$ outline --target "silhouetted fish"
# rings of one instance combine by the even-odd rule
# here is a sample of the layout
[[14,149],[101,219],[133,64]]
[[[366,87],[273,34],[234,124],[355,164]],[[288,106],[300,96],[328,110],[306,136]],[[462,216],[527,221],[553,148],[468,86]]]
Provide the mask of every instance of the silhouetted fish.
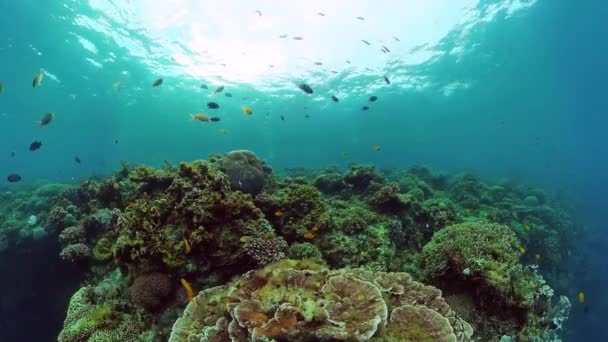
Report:
[[153,82],[152,87],[157,87],[163,84],[163,78],[161,78],[157,79],[157,80]]
[[207,104],[208,108],[213,109],[218,109],[220,107],[219,104],[218,104],[214,102],[208,102]]
[[312,88],[308,85],[306,83],[302,83],[298,85],[299,88],[308,94],[313,94],[314,92]]
[[233,95],[230,93],[228,92],[224,94],[226,95],[224,96],[228,97],[232,97]]
[[280,35],[279,38],[283,39],[288,37],[288,35],[284,34],[282,35]]
[[364,21],[362,20],[365,20],[365,18],[361,16],[357,16],[359,17],[356,17],[356,19]]
[[78,164],[81,164],[81,159],[77,156],[74,157],[74,162]]
[[303,40],[303,37],[296,36],[296,37],[291,38],[294,40]]
[[393,37],[394,40],[399,42],[400,40],[398,37],[394,36]]
[[360,40],[367,45],[371,45],[368,41],[364,40]]
[[216,117],[211,117],[209,120],[213,122],[219,122],[221,119],[222,118]]
[[386,77],[385,75],[384,80],[387,84],[391,84],[391,82],[387,76]]
[[30,144],[29,149],[31,151],[35,151],[39,149],[42,145],[42,142],[38,141],[35,141]]
[[282,115],[281,114],[280,119],[283,121],[285,121],[285,117]]
[[214,90],[214,94],[215,92],[216,94],[222,92],[224,90],[224,86],[219,86]]
[[325,14],[321,12],[318,12],[319,17],[320,16],[323,16],[324,18]]
[[374,102],[378,99],[377,96],[372,96],[369,98],[369,102]]
[[7,177],[7,181],[11,183],[19,182],[22,179],[20,175],[16,174],[12,173],[14,174],[9,174]]
[[364,111],[366,111],[370,108],[367,106],[362,106],[361,110]]
[[391,50],[390,50],[385,46],[384,45],[382,46],[385,51],[389,53],[391,53]]
[[316,62],[313,64],[320,66],[324,65],[323,64],[322,62]]
[[335,96],[331,96],[331,99],[335,102],[339,102],[339,99]]
[[262,12],[258,10],[256,10],[256,13],[260,16],[262,16]]
[[204,84],[203,84],[199,87],[202,89],[208,89],[208,86]]
[[16,155],[15,151],[11,151],[10,155],[13,159]]

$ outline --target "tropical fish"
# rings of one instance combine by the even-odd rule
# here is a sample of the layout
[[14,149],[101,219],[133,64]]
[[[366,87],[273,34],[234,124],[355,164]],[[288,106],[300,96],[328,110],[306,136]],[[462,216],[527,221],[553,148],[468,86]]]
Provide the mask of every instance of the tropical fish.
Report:
[[519,251],[521,254],[525,254],[526,251],[524,247],[522,246],[519,247]]
[[361,109],[362,111],[366,111],[370,109],[369,108],[368,106],[362,106]]
[[45,126],[49,124],[54,119],[55,115],[53,112],[49,112],[45,114],[44,114],[38,122],[40,125],[41,126]]
[[303,234],[304,239],[311,240],[315,238],[316,236],[317,235],[312,232],[307,232]]
[[372,96],[369,98],[369,102],[374,102],[378,99],[377,96]]
[[391,82],[387,76],[384,76],[384,81],[388,84],[389,84],[390,86]]
[[400,39],[398,37],[394,36],[391,37],[396,41],[400,42]]
[[9,174],[7,177],[7,181],[11,183],[19,182],[22,178],[19,174],[12,173],[14,174]]
[[232,97],[233,95],[230,93],[228,92],[224,94],[226,95],[224,96],[228,97]]
[[540,261],[541,257],[542,256],[538,253],[536,253],[535,256],[536,261]]
[[357,16],[359,17],[356,17],[356,19],[364,21],[362,20],[365,20],[365,18],[361,16]]
[[183,239],[184,249],[184,250],[186,254],[190,253],[191,249],[191,248],[190,244],[187,239]]
[[285,121],[285,117],[282,115],[280,115],[280,119],[283,121]]
[[202,89],[208,89],[208,86],[204,84],[203,84],[199,87]]
[[374,150],[377,151],[381,151],[381,146],[380,145],[376,145],[375,147],[374,145]]
[[529,231],[530,229],[529,225],[528,224],[524,224],[523,226],[526,231]]
[[188,282],[183,278],[181,278],[180,281],[181,284],[184,288],[186,292],[187,297],[189,302],[192,302],[194,295],[192,288]]
[[220,129],[219,131],[220,133],[225,135],[226,133],[227,135],[227,130],[225,129]]
[[308,94],[313,94],[314,92],[312,88],[308,85],[306,83],[302,83],[298,85],[299,88]]
[[315,227],[314,225],[311,229],[312,232],[316,232],[319,231],[319,227],[315,225]]
[[253,114],[253,112],[251,108],[246,106],[242,108],[243,113],[247,115],[249,115]]
[[33,84],[33,88],[39,87],[40,86],[42,81],[44,77],[42,70],[39,73],[34,76],[32,86]]
[[152,87],[157,87],[163,84],[163,78],[161,78],[157,79],[157,80],[153,82]]
[[207,105],[208,108],[213,109],[217,109],[221,106],[215,102],[208,102]]
[[391,49],[390,51],[386,46],[383,45],[382,47],[387,53],[391,53]]
[[585,302],[585,293],[582,291],[581,290],[578,294],[578,299],[581,304],[584,304]]
[[81,164],[81,159],[77,156],[74,157],[74,162],[78,164]]
[[221,118],[219,117],[212,117],[208,119],[212,122],[217,122],[221,121]]
[[351,64],[351,61],[350,60],[346,60],[347,63],[350,64]]
[[215,94],[222,92],[224,90],[224,86],[218,86],[214,91]]
[[275,217],[283,217],[284,215],[285,214],[281,211],[276,211],[274,214]]
[[335,96],[331,96],[331,99],[335,102],[339,102],[339,99]]
[[192,114],[190,115],[192,119],[192,120],[196,120],[202,122],[208,122],[209,120],[208,116],[203,113],[198,113],[196,114]]
[[295,40],[303,40],[303,37],[297,36],[296,36],[291,39]]
[[365,40],[361,40],[361,42],[365,43],[367,45],[371,45],[371,43]]
[[35,151],[41,148],[42,144],[43,143],[39,141],[35,141],[30,144],[29,149],[31,151]]

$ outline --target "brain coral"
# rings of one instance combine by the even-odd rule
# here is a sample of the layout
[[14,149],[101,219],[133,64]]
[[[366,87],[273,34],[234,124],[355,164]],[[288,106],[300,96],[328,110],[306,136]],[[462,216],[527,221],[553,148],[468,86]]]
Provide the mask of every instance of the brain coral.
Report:
[[360,269],[331,271],[324,267],[309,262],[284,260],[257,271],[251,271],[229,284],[204,290],[188,305],[182,317],[175,322],[169,342],[194,341],[245,341],[280,340],[290,341],[335,340],[360,341],[409,341],[398,337],[411,337],[410,341],[470,341],[473,333],[471,326],[456,315],[441,296],[441,292],[435,288],[416,282],[406,273],[371,272]]
[[142,274],[135,279],[130,289],[131,297],[136,304],[148,310],[152,311],[158,309],[163,303],[163,302],[171,292],[172,288],[172,283],[170,278],[165,274],[157,272],[146,274]]
[[220,164],[220,168],[229,178],[232,190],[237,190],[254,195],[258,194],[262,189],[267,179],[271,173],[271,169],[258,159],[253,152],[245,150],[232,151],[225,155]]

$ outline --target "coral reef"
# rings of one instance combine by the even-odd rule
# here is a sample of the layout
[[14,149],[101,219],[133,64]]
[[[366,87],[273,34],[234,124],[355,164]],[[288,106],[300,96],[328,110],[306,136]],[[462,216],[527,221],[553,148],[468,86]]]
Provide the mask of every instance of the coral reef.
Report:
[[286,260],[257,271],[251,271],[227,285],[204,290],[188,305],[182,317],[175,322],[169,341],[173,342],[197,340],[227,340],[240,341],[270,339],[296,341],[319,340],[363,340],[390,341],[403,336],[434,338],[438,341],[472,341],[473,329],[455,314],[443,299],[439,290],[413,281],[407,273],[376,273],[358,269],[330,271],[323,267],[307,262]]
[[226,174],[230,182],[232,190],[239,190],[252,195],[258,194],[269,180],[272,170],[263,162],[256,157],[254,153],[246,150],[241,150],[237,151],[231,151],[224,156],[219,164],[220,170]]
[[166,274],[155,272],[154,273],[142,274],[135,279],[130,289],[130,292],[133,302],[137,305],[146,309],[146,310],[153,311],[161,307],[163,303],[172,292],[172,281]]

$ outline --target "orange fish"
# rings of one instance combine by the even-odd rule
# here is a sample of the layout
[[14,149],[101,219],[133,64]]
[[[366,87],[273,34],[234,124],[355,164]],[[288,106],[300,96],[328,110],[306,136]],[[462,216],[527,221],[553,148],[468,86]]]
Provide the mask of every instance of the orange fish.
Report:
[[242,108],[243,113],[247,115],[249,115],[253,114],[253,112],[251,108],[246,106]]
[[374,150],[377,151],[381,151],[381,146],[380,145],[376,145],[375,147],[374,145]]
[[270,234],[265,234],[264,236],[263,234],[263,238],[266,240],[268,240],[272,238],[274,236]]
[[191,114],[191,116],[192,120],[196,120],[202,122],[207,122],[209,121],[209,117],[206,115],[202,113],[198,113],[196,114]]
[[317,226],[313,226],[311,229],[312,232],[315,232],[319,231],[319,227]]
[[184,249],[186,254],[190,253],[191,249],[191,247],[187,239],[183,239]]
[[303,237],[308,240],[311,240],[315,238],[317,236],[313,233],[311,232],[307,232],[303,234]]
[[189,302],[192,302],[194,295],[191,285],[183,278],[180,279],[181,284],[184,288],[186,292],[187,297]]
[[277,211],[273,214],[277,217],[283,217],[284,215],[285,214],[281,211]]

